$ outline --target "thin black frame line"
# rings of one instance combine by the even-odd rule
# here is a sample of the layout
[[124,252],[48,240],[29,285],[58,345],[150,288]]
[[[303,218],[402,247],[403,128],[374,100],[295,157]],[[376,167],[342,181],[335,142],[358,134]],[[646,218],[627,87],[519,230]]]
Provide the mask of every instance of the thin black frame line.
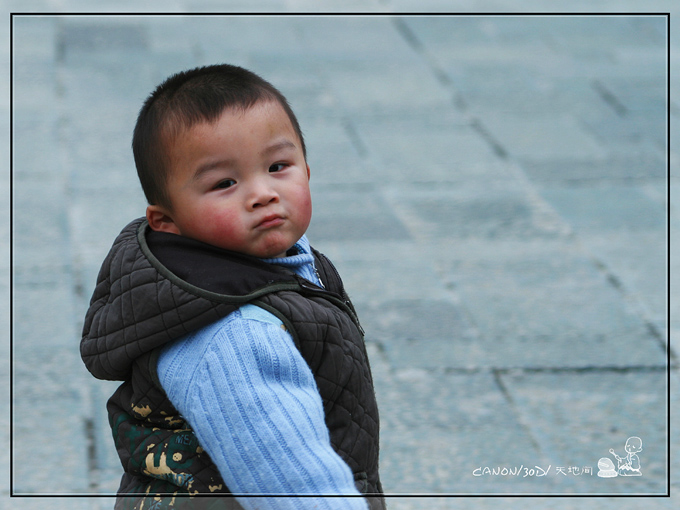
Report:
[[10,56],[9,63],[9,102],[9,133],[10,137],[9,156],[9,250],[9,345],[9,390],[10,394],[9,411],[9,437],[10,441],[9,456],[9,491],[11,496],[14,491],[13,469],[14,463],[14,434],[13,420],[14,412],[14,390],[13,386],[14,378],[14,369],[13,362],[14,356],[13,341],[14,317],[13,289],[14,247],[13,238],[14,230],[13,225],[14,197],[13,166],[14,144],[14,125],[13,121],[14,117],[14,67],[13,63],[14,43],[13,19],[10,14],[9,47]]
[[492,16],[525,17],[535,16],[542,17],[606,16],[626,17],[631,16],[670,16],[670,12],[659,11],[641,12],[511,12],[379,12],[336,12],[332,13],[324,12],[269,12],[141,12],[137,13],[123,12],[12,12],[9,16],[87,16],[100,17],[115,16],[128,17],[151,16],[196,17],[219,16],[249,17],[268,16],[329,17],[355,17],[359,16],[370,17],[432,17],[436,16],[453,17],[488,17]]
[[667,122],[666,131],[667,135],[666,144],[667,157],[666,161],[667,167],[667,280],[667,324],[666,328],[667,356],[667,471],[667,493],[670,498],[671,491],[671,443],[670,439],[671,431],[671,408],[670,404],[671,398],[671,369],[672,353],[670,340],[671,320],[670,312],[671,288],[671,281],[670,277],[671,273],[670,254],[671,237],[671,217],[670,213],[671,203],[670,197],[671,170],[670,166],[671,150],[671,96],[670,92],[671,88],[671,18],[670,13],[666,16],[667,24],[667,29],[666,33],[667,43],[667,103],[666,107],[667,111]]
[[[671,132],[670,91],[670,71],[671,33],[670,12],[601,12],[539,13],[535,12],[523,13],[478,13],[474,12],[466,13],[379,12],[361,13],[310,13],[288,12],[237,13],[224,12],[184,13],[172,13],[150,12],[139,13],[37,12],[10,12],[10,39],[9,43],[10,57],[9,118],[10,122],[9,175],[10,180],[9,199],[10,211],[9,248],[9,310],[10,314],[9,329],[10,358],[9,375],[10,402],[9,408],[10,428],[9,435],[10,441],[10,468],[9,497],[40,497],[44,498],[63,497],[87,497],[108,498],[117,496],[106,494],[15,494],[13,474],[14,459],[13,442],[14,391],[13,342],[13,264],[14,254],[13,236],[14,201],[13,158],[14,82],[14,29],[13,20],[15,16],[94,16],[101,17],[120,16],[131,17],[164,16],[181,17],[208,16],[228,16],[247,17],[270,16],[337,17],[347,16],[396,17],[458,16],[462,17],[477,16],[487,17],[492,16],[524,17],[537,16],[545,17],[604,16],[665,16],[667,23],[667,181],[667,229],[668,253],[670,253],[670,136]],[[670,400],[671,364],[670,331],[670,260],[668,260],[667,303],[667,470],[667,489],[665,494],[507,494],[413,494],[386,494],[385,497],[591,497],[671,497],[671,488]]]
[[[437,493],[411,494],[392,493],[383,495],[386,499],[393,498],[588,498],[592,499],[603,498],[670,498],[670,493],[651,494],[647,493],[588,493],[584,494],[562,493],[555,494],[543,493],[518,494],[514,493]],[[196,498],[200,499],[241,497],[250,498],[268,498],[272,497],[281,498],[315,498],[319,497],[330,498],[364,498],[373,494],[352,495],[280,494],[273,493],[269,494],[217,494],[199,493],[195,495],[170,493],[161,495],[161,497]],[[21,493],[19,494],[10,494],[10,497],[19,499],[26,498],[96,498],[100,499],[111,498],[118,498],[117,494],[86,493],[72,494],[43,494]],[[121,496],[125,498],[146,495],[145,493],[131,493]]]

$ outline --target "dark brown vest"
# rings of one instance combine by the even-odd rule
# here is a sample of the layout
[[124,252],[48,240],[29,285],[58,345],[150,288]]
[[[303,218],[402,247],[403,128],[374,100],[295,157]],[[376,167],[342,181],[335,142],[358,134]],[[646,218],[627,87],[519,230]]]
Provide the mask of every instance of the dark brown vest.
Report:
[[283,321],[313,373],[322,399],[333,448],[347,462],[354,474],[357,488],[368,497],[372,510],[384,508],[378,468],[379,423],[372,379],[361,327],[336,270],[326,257],[315,251],[315,264],[325,288],[320,288],[286,269],[174,235],[150,232],[143,219],[129,224],[117,239],[103,265],[85,322],[81,351],[87,366],[97,378],[124,380],[107,405],[117,450],[125,471],[119,491],[118,508],[239,508],[234,499],[202,496],[230,493],[214,464],[198,443],[191,429],[171,404],[161,387],[156,374],[157,357],[161,347],[167,343],[227,315],[247,301],[271,312]]

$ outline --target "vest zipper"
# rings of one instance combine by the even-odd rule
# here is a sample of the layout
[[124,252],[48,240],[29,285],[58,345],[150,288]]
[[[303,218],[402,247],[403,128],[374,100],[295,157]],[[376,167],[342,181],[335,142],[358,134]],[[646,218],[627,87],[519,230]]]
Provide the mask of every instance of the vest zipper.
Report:
[[365,336],[365,332],[362,327],[356,314],[352,308],[342,297],[322,287],[316,285],[304,278],[298,275],[298,280],[302,288],[311,293],[316,294],[332,302],[348,314],[363,336]]
[[317,278],[321,286],[321,287],[325,289],[325,285],[324,285],[319,272],[315,265],[314,266],[314,271]]

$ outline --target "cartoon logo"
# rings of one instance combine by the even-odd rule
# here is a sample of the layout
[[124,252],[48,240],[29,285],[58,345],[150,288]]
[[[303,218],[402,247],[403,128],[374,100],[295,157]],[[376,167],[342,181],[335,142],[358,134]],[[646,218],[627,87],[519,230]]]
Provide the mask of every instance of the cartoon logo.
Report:
[[637,454],[642,450],[642,441],[639,437],[633,436],[626,441],[625,450],[627,454],[623,459],[612,449],[608,450],[618,462],[618,468],[616,468],[610,458],[606,457],[601,458],[598,462],[598,466],[599,470],[598,477],[609,478],[619,476],[642,476],[640,460]]
[[602,457],[598,462],[598,477],[609,478],[618,476],[615,466],[611,459],[607,457]]

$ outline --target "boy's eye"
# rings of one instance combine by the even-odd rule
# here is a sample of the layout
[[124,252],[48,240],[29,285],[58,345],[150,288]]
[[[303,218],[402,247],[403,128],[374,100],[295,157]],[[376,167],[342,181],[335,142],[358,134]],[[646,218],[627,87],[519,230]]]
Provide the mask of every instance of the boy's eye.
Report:
[[237,182],[232,179],[226,179],[224,180],[219,182],[215,187],[215,189],[224,189],[228,188],[232,186]]
[[270,173],[277,172],[283,169],[286,165],[282,163],[276,163],[278,164],[274,164],[269,167],[269,171]]

